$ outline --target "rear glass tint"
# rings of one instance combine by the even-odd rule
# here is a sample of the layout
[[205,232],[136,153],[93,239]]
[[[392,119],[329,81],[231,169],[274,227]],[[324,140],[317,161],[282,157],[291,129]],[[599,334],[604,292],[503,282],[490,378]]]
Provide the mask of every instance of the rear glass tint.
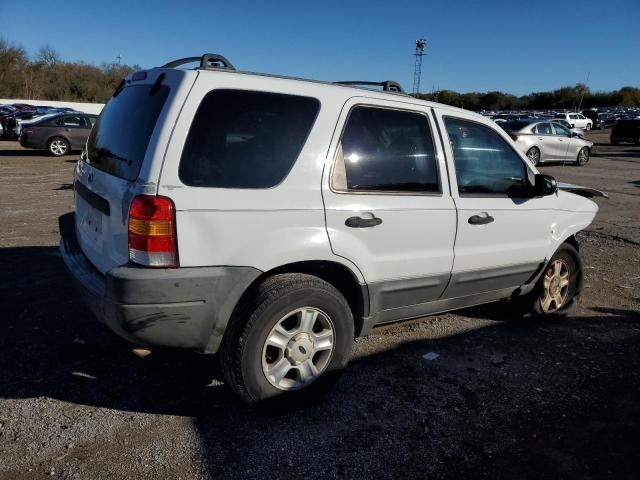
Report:
[[179,175],[182,182],[190,186],[222,188],[270,188],[280,183],[289,173],[305,143],[319,110],[319,102],[315,98],[260,92],[232,90],[214,90],[206,95],[199,107],[189,131],[180,162]]
[[87,157],[90,164],[99,169],[130,181],[135,180],[139,173],[148,144],[160,113],[169,94],[169,87],[162,86],[151,91],[151,84],[126,87],[108,101],[90,134],[87,145]]

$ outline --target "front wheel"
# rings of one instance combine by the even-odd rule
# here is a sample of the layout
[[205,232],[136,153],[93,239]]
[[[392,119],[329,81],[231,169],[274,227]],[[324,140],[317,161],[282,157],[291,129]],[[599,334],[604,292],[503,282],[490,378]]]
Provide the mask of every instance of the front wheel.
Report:
[[54,156],[62,156],[69,152],[70,148],[69,143],[64,139],[60,137],[55,137],[50,139],[47,145],[48,152]]
[[589,162],[590,156],[590,151],[588,147],[584,147],[579,150],[576,161],[577,166],[584,166]]
[[586,124],[585,130],[588,131],[590,130],[592,126],[590,125],[592,124],[587,123],[589,124]]
[[525,316],[540,316],[552,314],[566,314],[576,302],[582,286],[583,280],[582,266],[579,254],[575,248],[567,242],[560,246],[547,265],[542,275],[538,280],[534,289],[529,294],[515,299],[515,303],[520,307],[520,312]]
[[537,147],[533,147],[528,150],[526,154],[529,159],[534,166],[538,165],[540,161],[540,151]]
[[270,400],[282,401],[288,403],[301,401],[311,392],[318,393],[343,370],[349,360],[354,339],[354,321],[349,305],[343,296],[330,284],[314,276],[303,274],[284,274],[270,277],[255,288],[232,319],[222,345],[220,357],[223,374],[229,387],[247,403],[258,403]]

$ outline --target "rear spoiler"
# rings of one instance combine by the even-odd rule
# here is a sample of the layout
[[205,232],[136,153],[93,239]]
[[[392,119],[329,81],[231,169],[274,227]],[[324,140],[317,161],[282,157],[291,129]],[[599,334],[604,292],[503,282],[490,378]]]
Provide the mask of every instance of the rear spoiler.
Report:
[[608,194],[602,191],[588,187],[581,186],[567,183],[562,183],[558,182],[558,189],[566,191],[588,198],[599,197],[609,198]]

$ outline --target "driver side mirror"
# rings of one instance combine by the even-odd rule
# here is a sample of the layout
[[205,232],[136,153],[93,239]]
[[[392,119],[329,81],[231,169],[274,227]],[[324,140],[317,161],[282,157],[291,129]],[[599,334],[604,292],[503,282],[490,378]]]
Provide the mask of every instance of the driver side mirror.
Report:
[[553,176],[542,174],[535,174],[535,184],[533,190],[534,196],[539,197],[543,196],[547,196],[555,194],[558,190],[558,186],[557,182]]

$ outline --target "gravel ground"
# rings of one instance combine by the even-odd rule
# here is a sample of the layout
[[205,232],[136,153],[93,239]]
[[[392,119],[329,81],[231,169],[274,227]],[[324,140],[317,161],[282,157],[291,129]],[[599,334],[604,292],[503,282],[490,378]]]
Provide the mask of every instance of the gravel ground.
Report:
[[[72,209],[71,178],[74,156],[55,159],[22,149],[13,142],[0,142],[0,373],[0,480],[48,477],[78,479],[127,478],[149,479],[166,478],[494,478],[635,479],[640,471],[640,248],[640,146],[608,146],[608,131],[591,133],[597,143],[591,163],[583,168],[557,165],[540,168],[560,180],[597,187],[610,193],[610,200],[598,200],[601,210],[594,225],[579,236],[588,278],[581,304],[570,318],[527,321],[511,318],[496,305],[426,318],[375,329],[369,337],[357,340],[350,366],[332,391],[312,405],[289,413],[253,410],[240,404],[223,386],[215,357],[159,350],[144,358],[134,355],[132,347],[96,322],[76,296],[57,252],[57,216]],[[429,351],[439,355],[433,361],[422,358]]]

